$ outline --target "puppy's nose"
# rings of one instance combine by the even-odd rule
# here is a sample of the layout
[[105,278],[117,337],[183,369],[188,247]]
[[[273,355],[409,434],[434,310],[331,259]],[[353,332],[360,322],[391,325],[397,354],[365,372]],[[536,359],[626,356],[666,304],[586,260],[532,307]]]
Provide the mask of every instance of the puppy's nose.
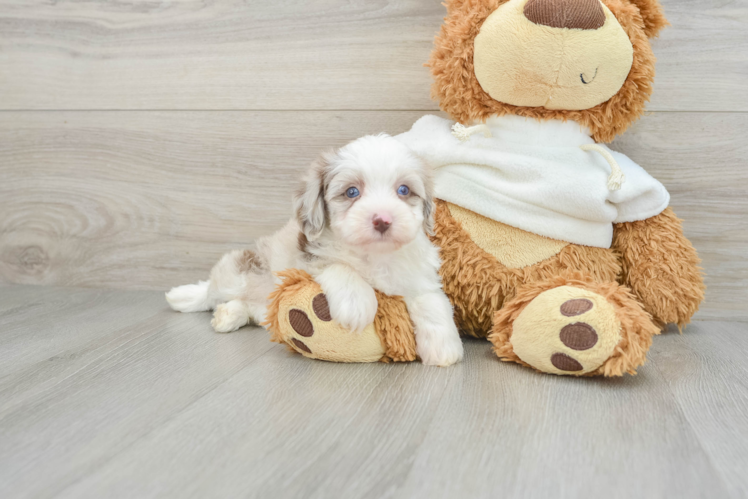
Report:
[[375,215],[372,221],[375,230],[376,230],[383,234],[388,230],[392,223],[391,217],[385,215],[381,216],[379,215]]
[[599,0],[529,0],[525,6],[523,11],[526,18],[535,24],[558,28],[590,30],[595,30],[603,26],[605,19],[604,11]]

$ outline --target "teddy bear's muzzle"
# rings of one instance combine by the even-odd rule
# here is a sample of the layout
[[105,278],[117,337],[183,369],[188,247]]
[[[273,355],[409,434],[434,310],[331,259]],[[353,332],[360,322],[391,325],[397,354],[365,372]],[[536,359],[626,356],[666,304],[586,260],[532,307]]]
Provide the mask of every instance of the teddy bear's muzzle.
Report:
[[539,107],[556,110],[581,110],[588,109],[606,101],[616,94],[625,82],[633,63],[633,47],[625,31],[612,12],[599,0],[508,0],[487,17],[474,41],[473,63],[475,75],[482,89],[494,100],[516,106]]

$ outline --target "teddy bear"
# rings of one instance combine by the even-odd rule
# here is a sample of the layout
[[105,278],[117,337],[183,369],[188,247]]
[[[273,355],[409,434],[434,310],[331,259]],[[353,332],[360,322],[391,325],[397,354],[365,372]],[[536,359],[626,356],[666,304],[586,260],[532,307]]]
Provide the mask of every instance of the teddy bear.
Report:
[[[455,322],[463,335],[489,339],[498,358],[550,374],[581,376],[634,374],[645,361],[654,336],[670,322],[682,327],[689,322],[704,297],[703,274],[696,251],[683,232],[665,187],[629,158],[605,146],[643,114],[652,90],[656,62],[649,42],[667,23],[658,0],[447,0],[447,13],[428,64],[433,77],[432,96],[451,119],[431,115],[422,117],[399,138],[434,168],[436,204],[432,241],[441,248],[443,287],[453,305]],[[285,343],[306,357],[332,361],[411,361],[416,359],[414,334],[402,299],[378,295],[380,308],[374,323],[361,334],[348,333],[330,318],[322,291],[308,274],[289,269],[270,299],[268,326],[274,341]]]

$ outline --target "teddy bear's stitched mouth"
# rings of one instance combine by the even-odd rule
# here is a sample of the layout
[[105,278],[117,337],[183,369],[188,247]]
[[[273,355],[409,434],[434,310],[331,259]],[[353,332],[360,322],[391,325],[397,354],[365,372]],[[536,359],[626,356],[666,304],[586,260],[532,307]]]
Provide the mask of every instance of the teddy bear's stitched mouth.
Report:
[[588,81],[585,80],[584,73],[580,73],[580,78],[583,84],[589,84],[593,82],[596,77],[597,73],[599,68],[596,68],[595,72],[592,78]]

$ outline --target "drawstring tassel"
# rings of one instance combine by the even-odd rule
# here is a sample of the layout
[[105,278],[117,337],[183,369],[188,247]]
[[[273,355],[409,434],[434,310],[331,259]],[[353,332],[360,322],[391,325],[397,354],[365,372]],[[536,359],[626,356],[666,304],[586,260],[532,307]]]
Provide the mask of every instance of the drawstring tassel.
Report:
[[610,191],[615,191],[620,190],[622,184],[625,180],[625,177],[618,164],[608,150],[597,144],[596,143],[579,146],[583,151],[594,151],[602,155],[609,164],[611,168],[611,173],[608,178],[607,187]]
[[458,140],[462,142],[466,142],[473,133],[479,132],[483,133],[484,137],[488,138],[492,137],[490,129],[487,125],[483,124],[478,125],[470,127],[466,127],[459,123],[455,123],[452,127],[452,133]]

